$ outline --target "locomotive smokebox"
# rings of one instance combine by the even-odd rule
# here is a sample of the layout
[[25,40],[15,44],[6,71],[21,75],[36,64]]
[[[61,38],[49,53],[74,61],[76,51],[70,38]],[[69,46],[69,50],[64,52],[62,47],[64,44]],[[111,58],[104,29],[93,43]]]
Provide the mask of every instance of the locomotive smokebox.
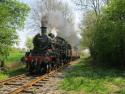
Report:
[[42,18],[41,25],[41,34],[46,34],[47,30],[47,22],[48,24],[47,16],[43,16]]

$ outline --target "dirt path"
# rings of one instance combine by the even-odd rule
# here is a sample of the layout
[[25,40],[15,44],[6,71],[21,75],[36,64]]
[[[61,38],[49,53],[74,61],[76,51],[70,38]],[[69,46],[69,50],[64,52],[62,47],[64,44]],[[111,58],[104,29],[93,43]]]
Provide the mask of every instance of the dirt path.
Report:
[[56,76],[49,78],[49,81],[45,82],[44,85],[37,90],[36,89],[36,93],[34,94],[66,94],[66,92],[58,89],[58,85],[60,81],[64,79],[65,75],[64,77],[64,72],[66,72],[68,70],[72,69],[73,65],[77,63],[78,63],[79,60],[78,60],[71,62],[71,64],[63,69],[64,70],[59,71],[56,75]]

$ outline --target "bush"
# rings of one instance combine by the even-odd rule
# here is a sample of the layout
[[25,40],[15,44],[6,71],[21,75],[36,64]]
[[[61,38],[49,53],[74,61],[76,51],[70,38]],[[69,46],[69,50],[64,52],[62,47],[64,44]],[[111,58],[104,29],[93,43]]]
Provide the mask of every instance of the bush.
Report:
[[107,6],[104,6],[102,11],[100,15],[96,17],[96,20],[94,24],[93,22],[93,26],[88,26],[89,29],[85,29],[88,30],[86,31],[91,30],[83,35],[90,33],[90,36],[86,38],[89,40],[87,47],[88,46],[90,49],[91,55],[95,61],[101,63],[110,65],[115,66],[122,67],[120,66],[124,67],[125,63],[125,29],[125,1],[123,0],[111,0]]

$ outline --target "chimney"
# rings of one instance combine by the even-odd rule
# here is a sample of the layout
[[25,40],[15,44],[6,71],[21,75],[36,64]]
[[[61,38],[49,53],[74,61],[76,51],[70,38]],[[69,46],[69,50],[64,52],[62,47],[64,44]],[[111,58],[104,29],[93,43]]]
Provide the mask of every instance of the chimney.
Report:
[[41,25],[41,35],[46,34],[47,30],[47,26],[48,20],[47,19],[48,17],[47,16],[43,16],[42,18]]

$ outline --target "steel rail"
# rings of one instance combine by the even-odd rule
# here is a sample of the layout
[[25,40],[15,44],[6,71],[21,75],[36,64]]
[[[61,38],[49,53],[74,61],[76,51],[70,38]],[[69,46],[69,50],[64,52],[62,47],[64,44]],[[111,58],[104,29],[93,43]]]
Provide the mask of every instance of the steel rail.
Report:
[[55,70],[54,70],[49,73],[46,74],[39,77],[35,77],[37,78],[29,82],[18,88],[14,90],[7,94],[17,94],[23,91],[24,90],[25,90],[31,87],[36,83],[45,79],[48,77],[53,76],[56,72],[64,67],[64,66],[59,68]]
[[27,74],[22,74],[20,75],[16,75],[18,76],[11,77],[5,80],[0,81],[0,85],[4,85],[6,83],[11,81],[16,80],[25,76]]

